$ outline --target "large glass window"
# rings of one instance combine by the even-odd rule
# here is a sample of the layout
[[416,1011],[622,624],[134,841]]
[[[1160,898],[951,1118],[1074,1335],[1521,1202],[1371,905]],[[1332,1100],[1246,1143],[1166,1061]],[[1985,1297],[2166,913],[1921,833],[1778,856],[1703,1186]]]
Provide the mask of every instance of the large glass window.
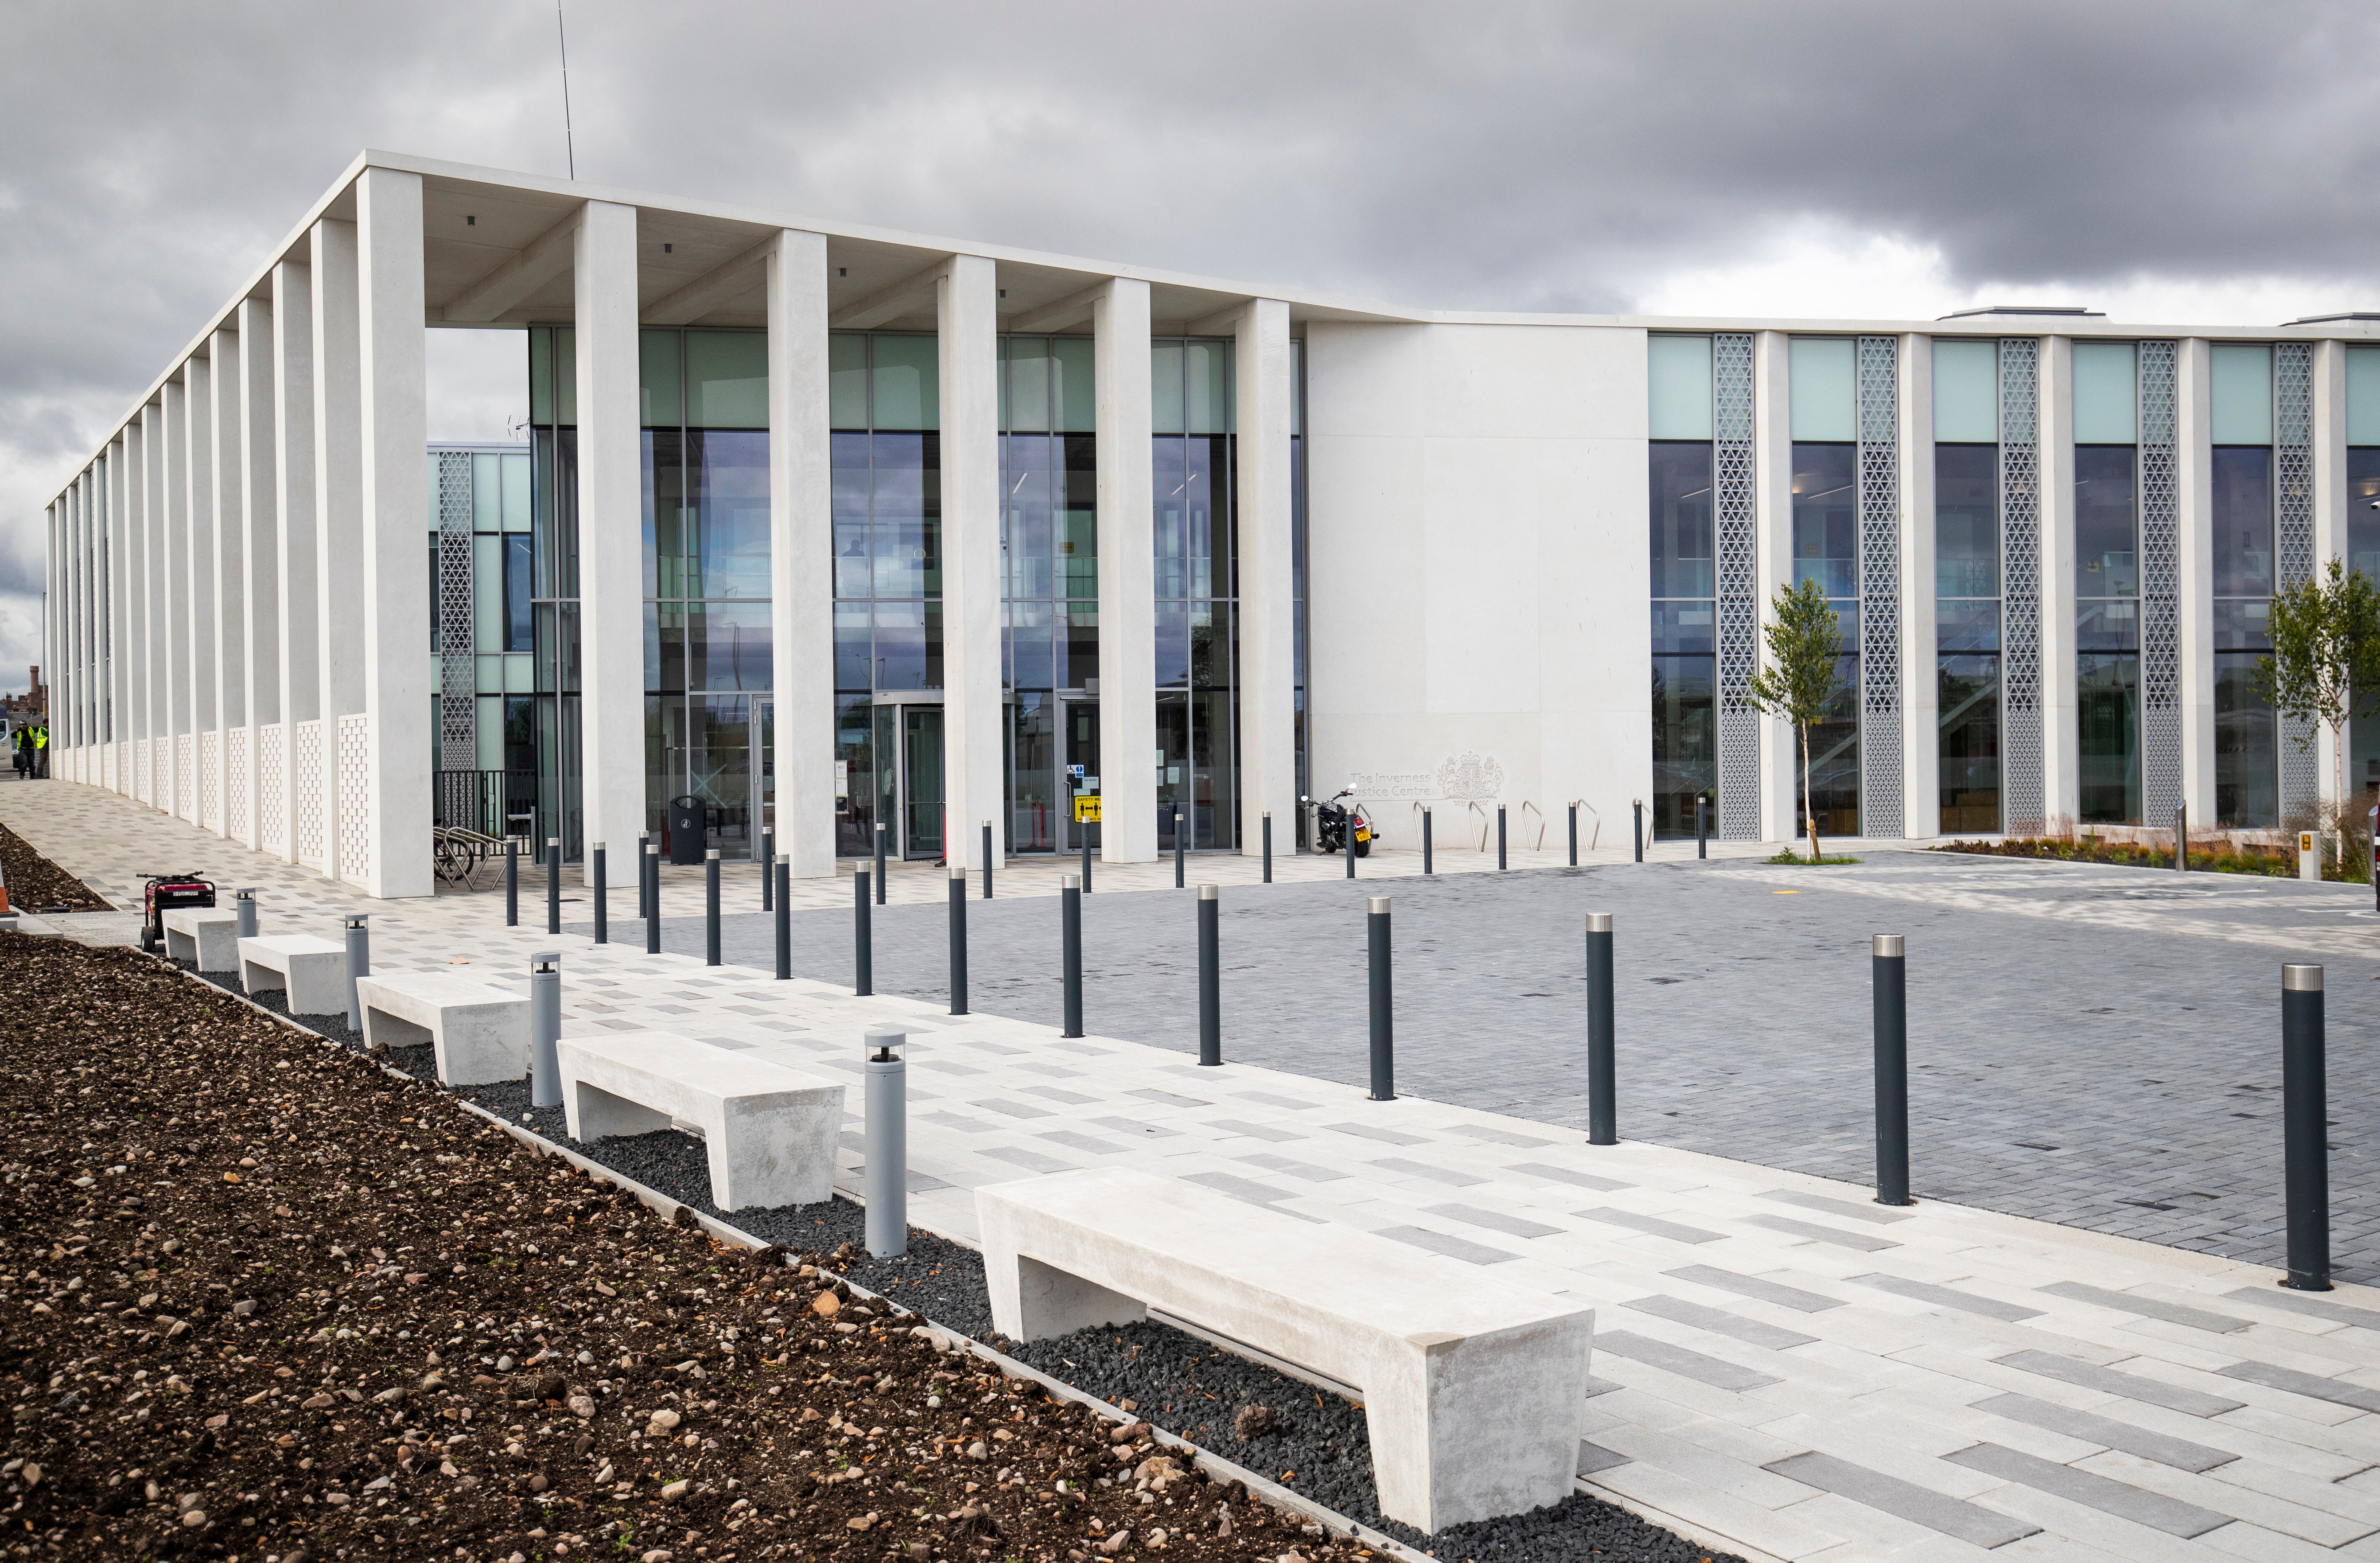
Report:
[[1797,765],[1797,808],[1814,813],[1822,835],[1856,836],[1859,831],[1859,599],[1856,444],[1796,441],[1792,446],[1792,526],[1794,581],[1815,580],[1837,611],[1843,646],[1836,686],[1826,705],[1824,718],[1810,732],[1806,787]]
[[2135,449],[2133,446],[2078,446],[2075,450],[2075,538],[2079,797],[2080,816],[2084,823],[2138,824],[2141,817],[2139,597]]
[[1998,451],[1997,445],[1937,443],[1935,449],[1939,827],[1945,833],[1990,832],[2001,829]]
[[480,690],[504,694],[509,725],[512,694],[529,695],[530,741],[537,775],[535,836],[559,836],[566,859],[578,861],[583,844],[579,727],[575,332],[569,327],[533,327],[528,334],[529,351],[531,464],[529,657],[482,656]]
[[2213,618],[2215,654],[2216,822],[2225,826],[2270,827],[2279,824],[2277,721],[2271,706],[2255,694],[2254,672],[2257,662],[2270,651],[2269,613],[2274,582],[2274,500],[2272,452],[2268,446],[2216,446],[2213,451]]
[[1657,441],[1650,443],[1653,750],[1654,770],[1653,827],[1657,836],[1691,835],[1696,830],[1696,799],[1715,801],[1716,776],[1714,509],[1712,501],[1713,447],[1709,441]]
[[1237,847],[1239,776],[1236,707],[1237,673],[1232,345],[1229,340],[1159,339],[1152,347],[1153,480],[1159,841],[1161,851],[1172,849],[1177,811],[1193,849]]
[[[2347,564],[2380,583],[2380,445],[2357,445],[2347,449]],[[2380,715],[2357,715],[2350,724],[2349,787],[2362,791],[2380,787]],[[2359,409],[2350,396],[2350,436],[2380,437],[2380,349],[2350,349],[2350,374],[2363,365],[2370,364],[2368,429],[2359,428],[2352,414]]]
[[1089,337],[1009,336],[1002,340],[1001,374],[1004,633],[1003,678],[1008,693],[1009,851],[1026,853],[1061,850],[1080,841],[1071,831],[1065,754],[1062,753],[1062,708],[1087,702],[1099,688],[1097,486],[1093,345]]

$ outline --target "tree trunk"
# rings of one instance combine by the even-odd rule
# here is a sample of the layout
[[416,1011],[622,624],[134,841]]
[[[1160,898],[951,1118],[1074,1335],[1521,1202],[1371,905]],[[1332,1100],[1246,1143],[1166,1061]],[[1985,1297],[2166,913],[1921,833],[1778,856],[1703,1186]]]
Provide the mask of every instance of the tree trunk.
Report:
[[1819,838],[1815,819],[1815,800],[1811,779],[1810,736],[1808,724],[1801,724],[1800,729],[1804,801],[1805,827],[1811,849],[1811,862],[1815,867],[1822,861]]

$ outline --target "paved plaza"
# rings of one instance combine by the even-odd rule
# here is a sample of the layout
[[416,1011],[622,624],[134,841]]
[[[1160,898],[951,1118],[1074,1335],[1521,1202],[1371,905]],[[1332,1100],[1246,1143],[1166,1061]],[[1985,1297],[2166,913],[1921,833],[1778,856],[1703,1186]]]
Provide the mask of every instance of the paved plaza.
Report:
[[[2328,965],[2341,1245],[2370,1264],[2362,1048],[2379,930],[2363,892],[1874,851],[1861,869],[1789,870],[1664,847],[1658,862],[1400,879],[1390,853],[1352,889],[1309,861],[1260,887],[1249,864],[1194,861],[1193,877],[1225,878],[1225,1068],[1190,1064],[1191,910],[1163,864],[1104,876],[1088,910],[1090,1037],[1056,1036],[1054,868],[1004,874],[999,901],[970,904],[976,1015],[953,1019],[941,1001],[943,882],[906,870],[879,919],[879,998],[855,999],[845,984],[849,882],[803,887],[795,918],[802,979],[772,983],[764,924],[747,914],[723,968],[643,951],[633,919],[615,919],[612,946],[543,933],[539,900],[514,930],[491,894],[374,904],[123,800],[59,783],[0,787],[0,819],[103,893],[121,898],[136,867],[194,866],[261,890],[268,931],[334,932],[339,910],[370,910],[378,969],[451,968],[516,987],[533,949],[565,951],[566,1034],[660,1028],[857,1082],[864,1027],[892,1020],[911,1028],[913,1220],[965,1240],[979,1185],[1072,1166],[1132,1165],[1306,1218],[1360,1227],[1434,1253],[1451,1281],[1475,1264],[1597,1308],[1584,1484],[1695,1538],[1766,1558],[2380,1558],[2380,1292],[2352,1284],[2319,1297],[2277,1289],[2265,1216],[2278,1208],[2276,965],[2293,957]],[[1867,1199],[1867,934],[1910,935],[1918,1205],[1888,1211]],[[1580,914],[1592,908],[1620,916],[1622,1145],[1586,1146],[1578,1050]],[[1397,898],[1402,1100],[1364,1100],[1361,902],[1367,892]],[[698,939],[699,880],[677,870],[664,898],[668,944]],[[859,1188],[857,1117],[848,1116],[837,1186]],[[77,936],[121,937],[128,918],[55,919]]]

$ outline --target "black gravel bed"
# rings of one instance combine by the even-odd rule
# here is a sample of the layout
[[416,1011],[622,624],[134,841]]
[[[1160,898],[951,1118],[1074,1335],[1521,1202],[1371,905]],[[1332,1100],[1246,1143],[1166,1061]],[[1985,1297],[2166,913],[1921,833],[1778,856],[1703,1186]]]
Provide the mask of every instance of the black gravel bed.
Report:
[[[1578,1493],[1528,1514],[1422,1532],[1379,1511],[1364,1413],[1346,1399],[1152,1320],[1023,1345],[994,1331],[980,1253],[920,1227],[909,1227],[907,1254],[880,1260],[865,1252],[865,1209],[840,1196],[815,1204],[722,1212],[711,1201],[707,1150],[700,1139],[670,1130],[583,1144],[569,1138],[563,1107],[532,1108],[527,1080],[454,1089],[454,1094],[715,1219],[789,1249],[826,1252],[849,1245],[846,1277],[944,1325],[1275,1481],[1342,1515],[1441,1559],[1522,1558],[1533,1563],[1743,1563],[1738,1554],[1711,1552],[1605,1500]],[[336,1015],[288,1016],[282,989],[250,995],[262,1007],[360,1052],[364,1041]],[[420,1080],[434,1078],[433,1050],[425,1046],[387,1052],[382,1061]],[[1245,1408],[1269,1410],[1271,1429],[1244,1441],[1235,1429]],[[222,987],[239,992],[232,973],[196,973]]]

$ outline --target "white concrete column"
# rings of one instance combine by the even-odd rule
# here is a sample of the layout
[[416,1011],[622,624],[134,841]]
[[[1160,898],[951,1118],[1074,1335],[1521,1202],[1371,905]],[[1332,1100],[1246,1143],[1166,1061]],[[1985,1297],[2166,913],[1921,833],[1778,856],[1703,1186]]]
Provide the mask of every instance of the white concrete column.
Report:
[[186,361],[164,387],[163,490],[161,507],[164,611],[160,616],[161,640],[154,663],[163,714],[164,761],[158,771],[163,786],[157,802],[162,811],[181,818],[189,791],[183,766],[184,736],[192,731],[192,687],[188,670],[191,606],[190,495],[190,365]]
[[230,772],[237,746],[231,735],[246,723],[244,532],[246,526],[242,480],[241,342],[235,324],[213,333],[211,346],[213,449],[212,665],[213,756],[211,763],[217,790],[212,829],[225,837],[245,839],[233,816],[246,797]]
[[363,885],[375,898],[430,896],[436,890],[432,857],[431,670],[427,629],[431,613],[425,561],[427,492],[424,256],[421,177],[412,172],[369,166],[358,178],[358,316],[363,676],[370,760],[369,857]]
[[980,868],[980,828],[987,819],[995,824],[994,854],[1002,854],[1007,835],[1002,653],[1002,638],[996,265],[987,257],[956,254],[936,285],[940,395],[945,772],[945,851],[950,863]]
[[[1112,278],[1094,306],[1100,766],[1102,791],[1101,860],[1110,862],[1151,862],[1157,858],[1152,462],[1153,426],[1149,284],[1140,279]],[[1296,837],[1295,817],[1276,815],[1276,849],[1292,852]]]
[[574,242],[578,496],[579,629],[583,842],[606,841],[613,854],[628,853],[647,821],[641,549],[642,506],[641,420],[636,207],[590,201],[582,210]]
[[276,453],[278,439],[275,380],[277,361],[273,307],[270,299],[244,299],[239,311],[239,356],[241,565],[245,636],[241,655],[243,679],[241,704],[249,733],[242,767],[246,806],[234,832],[253,849],[263,847],[262,729],[280,720],[281,669],[278,550],[276,544]]
[[141,736],[145,743],[139,797],[152,807],[170,811],[170,788],[161,792],[161,779],[170,780],[170,767],[161,762],[171,751],[171,710],[164,660],[172,641],[165,542],[169,421],[163,391],[142,412],[141,511]]
[[1240,756],[1239,843],[1242,855],[1262,854],[1261,813],[1273,813],[1277,846],[1294,843],[1297,791],[1295,762],[1295,612],[1293,566],[1292,435],[1293,387],[1288,305],[1283,301],[1251,299],[1235,326],[1235,535],[1239,604],[1237,694]]
[[131,797],[130,756],[136,719],[134,692],[138,660],[134,586],[138,553],[134,519],[138,504],[139,427],[137,418],[120,430],[111,450],[109,488],[106,651],[110,707],[103,735],[115,752],[115,791]]
[[[2177,344],[2177,631],[2180,714],[2182,795],[2191,825],[2212,827],[2216,820],[2216,751],[2212,587],[2213,567],[2211,372],[2210,344],[2204,338],[2184,338]],[[2171,821],[2143,820],[2148,826],[2170,825]]]
[[836,874],[835,723],[832,613],[833,602],[826,240],[822,235],[787,229],[777,236],[768,257],[766,274],[769,382],[775,810],[776,846],[795,878],[826,878]]
[[1899,426],[1900,431],[1901,592],[1903,727],[1903,835],[1921,839],[1940,834],[1939,727],[1936,579],[1936,490],[1932,336],[1914,333],[1901,336]]
[[[2347,436],[2345,386],[2346,343],[2327,339],[2313,346],[2311,356],[2311,436],[2313,467],[2313,568],[2325,573],[2331,559],[2347,559],[2350,495],[2346,479]],[[2326,726],[2319,727],[2320,787],[2325,799],[2337,790],[2339,778],[2337,747]],[[2366,785],[2353,761],[2351,745],[2353,731],[2351,723],[2347,736],[2351,746],[2343,780],[2350,800]]]
[[96,459],[79,476],[73,487],[73,511],[68,541],[69,556],[68,613],[66,622],[66,647],[69,679],[65,710],[67,744],[78,752],[75,762],[79,767],[89,745],[89,593],[91,579],[89,546],[94,513],[99,465]]
[[[1755,498],[1758,549],[1757,666],[1769,666],[1766,630],[1774,619],[1775,592],[1793,583],[1790,337],[1782,332],[1762,331],[1755,340]],[[1791,724],[1775,715],[1763,715],[1760,785],[1763,841],[1791,842],[1802,835],[1800,738]],[[1631,823],[1620,821],[1623,841]]]
[[2041,667],[2043,700],[2044,805],[2049,829],[2071,828],[2079,819],[2079,756],[2074,528],[2074,475],[2071,338],[2052,336],[2042,338],[2038,397],[2041,424],[2039,440],[2041,565]]
[[214,585],[215,566],[213,383],[212,360],[193,358],[186,368],[184,524],[187,594],[185,637],[181,643],[185,666],[180,670],[189,742],[176,745],[177,760],[187,770],[179,784],[180,817],[203,825],[204,752],[216,722]]
[[278,774],[260,783],[269,812],[259,825],[267,845],[287,862],[298,863],[297,728],[320,717],[322,679],[315,445],[313,316],[310,246],[276,264],[273,272],[274,334],[273,348],[274,560],[277,633],[280,649],[277,752],[266,756]]
[[319,800],[320,871],[338,879],[343,854],[338,755],[339,717],[366,709],[364,649],[354,610],[365,587],[361,509],[360,348],[358,335],[358,234],[355,223],[322,219],[312,233],[313,384],[317,630],[321,702],[312,790]]

